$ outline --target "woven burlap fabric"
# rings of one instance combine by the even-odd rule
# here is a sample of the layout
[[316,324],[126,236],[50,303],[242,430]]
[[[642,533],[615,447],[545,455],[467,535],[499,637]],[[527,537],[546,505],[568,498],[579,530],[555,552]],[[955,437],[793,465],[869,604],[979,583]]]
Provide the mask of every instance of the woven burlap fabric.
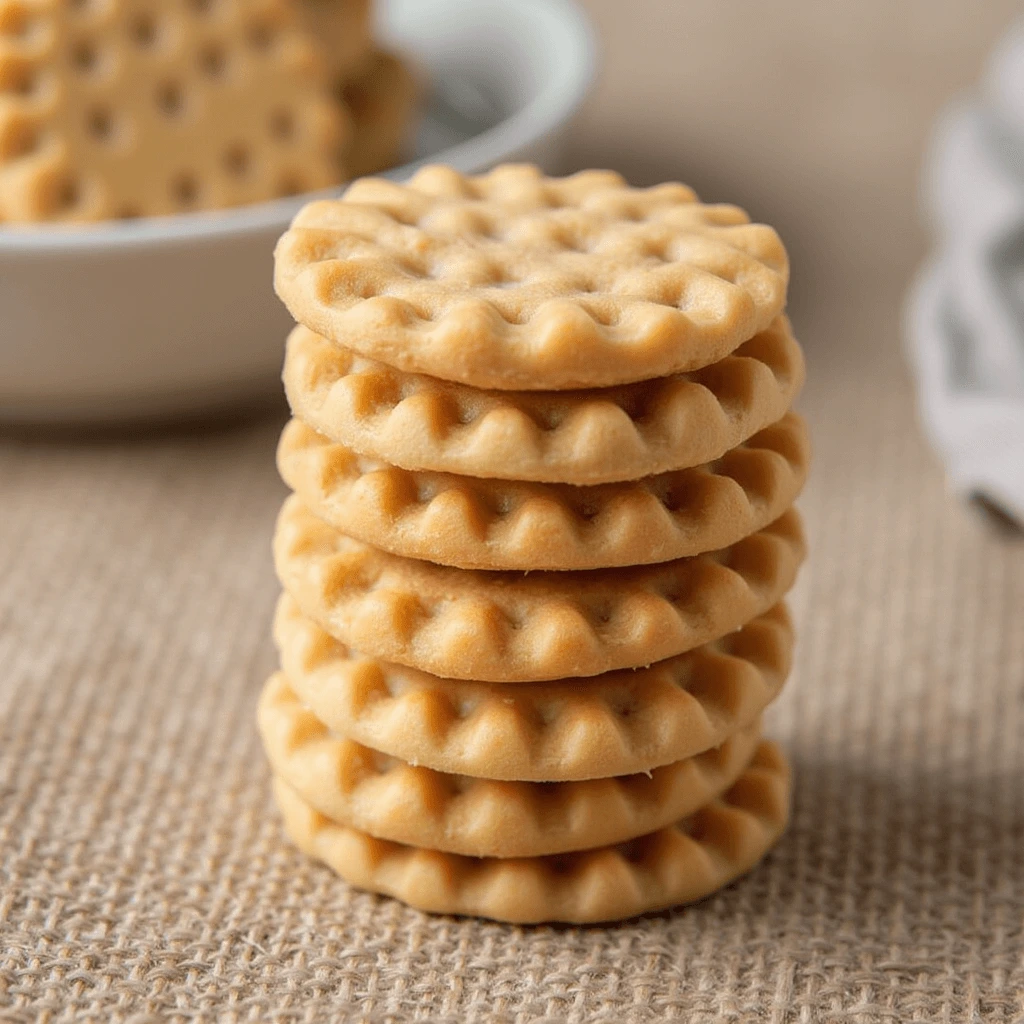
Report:
[[810,382],[802,404],[817,442],[814,476],[804,501],[814,550],[794,599],[801,640],[796,674],[766,727],[793,755],[797,780],[793,824],[776,851],[754,874],[700,905],[611,928],[519,928],[421,915],[390,901],[356,893],[288,846],[268,797],[268,774],[253,722],[258,689],[274,661],[268,634],[275,592],[268,547],[273,518],[284,493],[272,461],[281,418],[125,440],[4,437],[0,457],[0,1019],[128,1021],[608,1022],[687,1021],[1020,1021],[1024,1005],[1024,544],[945,493],[941,473],[919,437],[897,347],[894,288],[873,306],[854,288],[848,303],[797,317],[809,350]]

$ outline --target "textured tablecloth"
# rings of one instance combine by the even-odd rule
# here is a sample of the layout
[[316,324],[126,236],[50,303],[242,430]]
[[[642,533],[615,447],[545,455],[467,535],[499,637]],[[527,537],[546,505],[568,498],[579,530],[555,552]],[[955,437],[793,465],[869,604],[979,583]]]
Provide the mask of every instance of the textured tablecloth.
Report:
[[775,852],[750,876],[697,906],[610,928],[525,928],[421,915],[389,900],[357,894],[288,846],[269,800],[268,774],[253,724],[257,693],[274,660],[267,633],[276,590],[268,550],[273,518],[284,492],[272,464],[280,417],[132,440],[0,437],[0,1020],[192,1021],[543,1022],[867,1021],[1024,1021],[1024,542],[950,496],[919,434],[899,353],[899,304],[910,253],[855,280],[840,263],[804,262],[806,278],[836,285],[804,299],[794,312],[809,355],[809,383],[801,404],[812,425],[817,459],[803,504],[814,549],[793,602],[800,632],[797,670],[766,726],[789,750],[797,770],[793,824]]

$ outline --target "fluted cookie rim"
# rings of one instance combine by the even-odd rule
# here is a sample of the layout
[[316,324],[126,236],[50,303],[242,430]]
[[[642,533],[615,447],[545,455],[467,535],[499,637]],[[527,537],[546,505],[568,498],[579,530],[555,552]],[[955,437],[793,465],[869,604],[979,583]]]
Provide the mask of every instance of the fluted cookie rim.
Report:
[[776,745],[763,741],[747,769],[729,791],[682,822],[625,844],[541,858],[470,858],[382,841],[336,824],[309,807],[282,780],[274,778],[274,794],[284,819],[284,831],[301,851],[325,863],[354,887],[394,897],[425,912],[474,916],[521,924],[548,922],[587,923],[627,919],[699,900],[726,886],[754,868],[783,834],[789,817],[791,775],[787,760]]
[[283,778],[311,806],[332,820],[384,840],[468,856],[505,858],[557,854],[628,841],[684,818],[728,789],[744,770],[760,741],[759,720],[730,736],[721,745],[684,760],[633,775],[564,782],[503,781],[444,773],[396,759],[333,733],[297,696],[283,672],[270,676],[258,702],[257,719],[264,749],[274,773]]
[[646,666],[725,635],[775,605],[793,584],[806,548],[801,517],[792,507],[767,527],[725,549],[657,565],[562,573],[522,573],[456,569],[387,554],[346,536],[314,515],[292,494],[281,507],[273,542],[275,568],[281,583],[306,614],[342,643],[374,656],[442,676],[496,682],[528,682],[574,676],[591,676],[620,668]]
[[798,395],[806,376],[803,355],[785,317],[781,318],[721,361],[699,371],[607,389],[567,392],[500,392],[480,390],[418,374],[408,374],[342,348],[301,326],[294,328],[287,339],[283,381],[293,414],[318,432],[362,454],[410,470],[445,472],[475,477],[583,485],[620,482],[711,462],[785,415]]
[[672,182],[646,189],[632,188],[615,171],[583,171],[565,178],[547,178],[531,165],[505,164],[481,175],[464,175],[442,164],[422,167],[404,184],[373,178],[359,179],[338,199],[312,202],[297,214],[275,249],[275,290],[297,321],[338,343],[402,369],[483,388],[541,390],[612,386],[696,369],[713,363],[768,326],[785,306],[789,259],[774,229],[754,223],[737,207],[700,203],[689,188]]

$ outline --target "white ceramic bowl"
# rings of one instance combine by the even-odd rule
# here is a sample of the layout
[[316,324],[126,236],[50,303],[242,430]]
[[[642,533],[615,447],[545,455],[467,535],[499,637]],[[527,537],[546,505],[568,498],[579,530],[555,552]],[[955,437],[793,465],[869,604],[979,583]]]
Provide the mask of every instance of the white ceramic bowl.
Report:
[[[222,212],[80,227],[0,228],[0,417],[8,422],[107,421],[125,417],[164,417],[227,405],[276,388],[289,318],[270,287],[273,246],[307,196]],[[438,161],[471,173],[508,160],[530,160],[557,171],[557,134],[581,101],[593,75],[594,49],[590,27],[572,0],[393,0],[382,8],[379,35],[412,55],[425,69],[433,87],[414,148],[416,160],[389,173],[404,178],[420,163]]]

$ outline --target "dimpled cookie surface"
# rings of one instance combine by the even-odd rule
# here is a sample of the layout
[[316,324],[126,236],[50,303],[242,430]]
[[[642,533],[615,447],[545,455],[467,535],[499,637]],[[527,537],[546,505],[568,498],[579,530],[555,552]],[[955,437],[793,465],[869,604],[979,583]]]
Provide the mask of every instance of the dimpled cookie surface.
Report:
[[770,524],[794,502],[804,482],[809,454],[806,427],[792,412],[713,463],[624,483],[585,487],[479,479],[455,475],[408,471],[363,457],[294,420],[285,428],[278,451],[278,471],[309,508],[347,535],[396,554],[464,568],[542,570],[588,569],[669,561],[728,546]]
[[792,508],[772,524],[727,549],[661,564],[567,573],[490,572],[458,569],[391,555],[342,534],[307,510],[295,496],[285,500],[273,543],[278,577],[306,614],[341,641],[376,656],[444,676],[499,682],[527,682],[644,666],[714,640],[773,607],[791,587],[806,549],[800,515]]
[[697,371],[615,387],[578,391],[487,391],[399,370],[341,347],[299,325],[288,337],[283,377],[288,400],[297,419],[366,456],[411,470],[432,470],[470,476],[585,485],[635,479],[713,461],[782,417],[800,392],[805,372],[802,352],[784,316],[723,359]]
[[792,661],[793,630],[786,608],[781,604],[718,640],[649,667],[616,671],[588,679],[506,684],[447,679],[363,655],[333,639],[302,613],[290,595],[282,594],[275,617],[274,636],[289,684],[302,701],[333,732],[405,761],[448,773],[509,780],[566,781],[634,774],[698,755],[750,725],[781,692]]
[[773,229],[754,223],[737,207],[699,203],[691,190],[677,183],[635,190],[614,172],[588,171],[566,178],[545,178],[535,167],[507,165],[473,178],[441,166],[426,166],[404,185],[370,177],[352,184],[341,199],[310,203],[296,217],[276,249],[275,285],[296,320],[339,344],[396,367],[484,388],[548,390],[615,385],[699,368],[715,362],[770,325],[784,306],[788,276],[788,257]]

